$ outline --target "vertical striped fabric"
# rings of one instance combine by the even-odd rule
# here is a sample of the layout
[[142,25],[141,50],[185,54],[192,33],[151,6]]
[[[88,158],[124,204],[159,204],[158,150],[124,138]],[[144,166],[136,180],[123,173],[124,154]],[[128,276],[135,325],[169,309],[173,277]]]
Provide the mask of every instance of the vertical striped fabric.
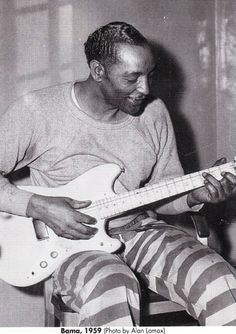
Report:
[[123,253],[118,255],[97,251],[82,252],[73,256],[64,263],[54,274],[55,293],[61,294],[64,302],[79,314],[79,326],[130,326],[139,324],[140,296],[139,285],[134,273],[138,273],[149,288],[170,299],[184,306],[189,314],[198,320],[201,325],[236,325],[236,271],[224,259],[209,248],[204,246],[192,237],[179,229],[162,223],[161,228],[149,229],[142,231],[131,231],[119,236],[125,245]]

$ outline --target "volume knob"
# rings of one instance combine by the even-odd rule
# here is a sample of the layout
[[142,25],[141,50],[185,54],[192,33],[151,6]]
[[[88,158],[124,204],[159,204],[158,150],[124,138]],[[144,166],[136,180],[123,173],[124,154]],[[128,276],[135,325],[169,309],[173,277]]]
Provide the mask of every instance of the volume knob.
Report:
[[41,261],[40,264],[41,268],[46,268],[48,265],[49,264],[45,261]]
[[56,258],[58,256],[58,252],[56,251],[52,251],[50,254],[50,255],[52,258]]

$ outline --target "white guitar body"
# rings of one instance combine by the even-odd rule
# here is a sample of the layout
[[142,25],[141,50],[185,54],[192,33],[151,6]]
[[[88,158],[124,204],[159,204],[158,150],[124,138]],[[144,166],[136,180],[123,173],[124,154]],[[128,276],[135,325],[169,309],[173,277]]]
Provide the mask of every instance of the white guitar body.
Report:
[[[40,238],[36,236],[34,225],[31,218],[27,218],[8,214],[0,213],[0,277],[11,285],[20,286],[28,286],[39,282],[47,277],[67,258],[71,255],[82,251],[91,250],[103,250],[111,253],[120,248],[121,244],[118,240],[110,237],[106,234],[105,227],[105,219],[101,218],[102,214],[101,210],[93,209],[91,204],[91,208],[88,212],[86,209],[80,210],[96,218],[98,231],[95,236],[88,240],[71,240],[57,236],[52,230],[41,223],[40,229],[42,229]],[[69,197],[78,200],[89,200],[93,201],[107,197],[116,196],[113,191],[113,184],[121,171],[118,165],[112,164],[106,164],[94,168],[64,186],[55,188],[33,187],[24,186],[19,188],[42,195]]]
[[5,214],[0,214],[0,278],[13,285],[20,286],[28,286],[39,282],[47,277],[67,258],[71,255],[82,251],[91,250],[101,250],[112,253],[119,249],[121,245],[120,241],[109,237],[106,233],[105,226],[107,218],[113,217],[123,212],[155,202],[182,193],[186,192],[204,185],[203,172],[210,173],[220,181],[222,171],[235,173],[236,167],[236,159],[235,161],[198,172],[163,181],[156,184],[137,189],[118,195],[113,192],[113,185],[115,180],[121,172],[119,166],[112,164],[106,164],[94,168],[64,186],[56,188],[30,187],[19,187],[22,189],[45,196],[54,196],[69,197],[78,200],[91,200],[92,204],[87,208],[80,210],[83,212],[96,218],[98,231],[95,236],[88,240],[72,240],[59,237],[49,228],[44,223],[37,221],[35,222],[28,218]]

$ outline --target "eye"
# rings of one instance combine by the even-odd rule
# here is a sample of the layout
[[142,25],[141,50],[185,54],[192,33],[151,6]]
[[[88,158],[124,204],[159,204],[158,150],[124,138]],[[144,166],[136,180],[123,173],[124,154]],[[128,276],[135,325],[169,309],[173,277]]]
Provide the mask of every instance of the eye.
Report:
[[134,75],[128,75],[124,76],[125,83],[126,82],[130,84],[134,84],[137,83],[138,79],[139,79],[139,75],[132,74]]
[[136,78],[126,78],[126,82],[130,83],[131,84],[135,84],[137,82],[138,78],[134,77]]
[[137,82],[137,79],[127,79],[127,82],[133,84]]

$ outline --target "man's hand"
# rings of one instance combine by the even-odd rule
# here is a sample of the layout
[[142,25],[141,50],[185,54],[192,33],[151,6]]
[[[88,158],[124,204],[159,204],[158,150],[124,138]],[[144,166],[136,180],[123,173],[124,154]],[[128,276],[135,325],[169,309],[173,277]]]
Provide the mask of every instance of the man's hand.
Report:
[[[221,174],[223,178],[219,181],[211,175],[207,173],[203,173],[203,177],[206,178],[204,182],[205,186],[192,191],[188,194],[187,201],[189,207],[199,204],[204,203],[218,203],[226,200],[236,194],[236,176],[228,172],[224,172]],[[221,165],[226,162],[226,158],[221,159],[216,161],[215,166]]]
[[91,201],[79,201],[73,200],[69,198],[59,197],[48,197],[34,194],[30,199],[27,209],[27,216],[44,222],[48,226],[59,236],[64,237],[70,239],[90,239],[97,231],[97,229],[84,224],[90,224],[94,225],[96,223],[96,219],[80,212],[77,210],[88,207],[91,203]]

